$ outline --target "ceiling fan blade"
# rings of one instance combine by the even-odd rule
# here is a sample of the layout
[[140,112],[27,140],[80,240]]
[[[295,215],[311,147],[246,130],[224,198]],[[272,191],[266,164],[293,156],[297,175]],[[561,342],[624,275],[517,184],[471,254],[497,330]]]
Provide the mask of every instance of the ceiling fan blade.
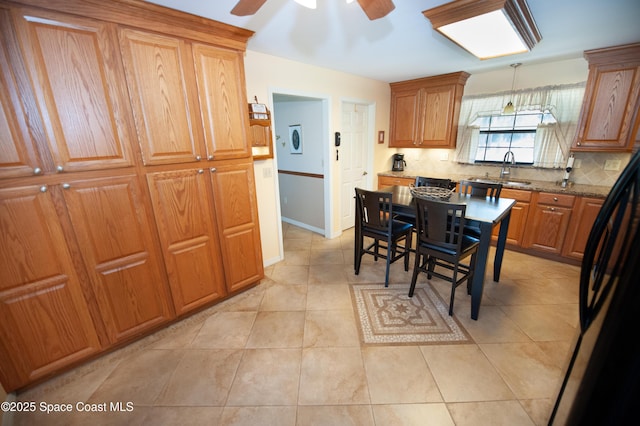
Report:
[[375,20],[383,17],[395,9],[395,5],[393,4],[392,0],[358,0],[358,2],[370,20]]
[[231,14],[239,16],[243,16],[252,15],[256,13],[259,9],[267,0],[239,0],[235,7],[231,10]]

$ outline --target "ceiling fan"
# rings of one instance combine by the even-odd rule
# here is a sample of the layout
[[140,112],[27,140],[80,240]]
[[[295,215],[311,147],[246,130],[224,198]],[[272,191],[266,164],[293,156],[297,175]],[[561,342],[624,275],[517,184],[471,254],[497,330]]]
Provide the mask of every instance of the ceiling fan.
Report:
[[[357,0],[360,5],[370,20],[375,20],[383,17],[395,9],[395,6],[391,0]],[[267,0],[239,0],[235,7],[231,11],[232,14],[239,16],[254,15],[258,10]]]

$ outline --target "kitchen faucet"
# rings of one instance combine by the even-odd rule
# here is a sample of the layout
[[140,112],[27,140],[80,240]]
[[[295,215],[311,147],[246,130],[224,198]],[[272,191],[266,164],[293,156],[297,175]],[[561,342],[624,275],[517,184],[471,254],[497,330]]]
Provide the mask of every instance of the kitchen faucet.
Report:
[[513,152],[509,150],[505,154],[500,174],[501,179],[505,177],[506,175],[510,175],[510,166],[507,166],[507,162],[512,165],[516,164],[515,156]]

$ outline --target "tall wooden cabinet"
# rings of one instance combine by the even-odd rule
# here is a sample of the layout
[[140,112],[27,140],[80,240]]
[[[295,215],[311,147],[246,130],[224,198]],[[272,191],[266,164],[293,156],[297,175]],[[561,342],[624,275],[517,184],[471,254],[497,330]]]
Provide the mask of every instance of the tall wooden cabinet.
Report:
[[572,151],[631,151],[636,143],[636,134],[640,121],[640,43],[586,51],[584,55],[589,63],[589,72],[576,138],[572,147]]
[[46,0],[0,1],[0,270],[0,379],[5,390],[12,391],[49,376],[112,347],[139,337],[183,315],[257,283],[263,276],[255,186],[248,134],[243,54],[250,31],[199,18],[137,0],[71,0],[53,3]]
[[391,103],[390,136],[389,147],[417,148],[455,148],[461,99],[466,81],[470,75],[465,72],[458,72],[449,74],[400,82],[391,83]]

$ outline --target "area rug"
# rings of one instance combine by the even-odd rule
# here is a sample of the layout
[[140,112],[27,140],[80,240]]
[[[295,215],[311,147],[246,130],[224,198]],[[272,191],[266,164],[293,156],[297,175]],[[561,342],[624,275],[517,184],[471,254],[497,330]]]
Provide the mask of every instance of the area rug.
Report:
[[352,298],[359,325],[360,336],[364,345],[436,344],[467,343],[472,341],[467,332],[455,318],[448,315],[448,306],[429,284],[416,288],[412,298],[408,297],[408,286],[385,288],[383,283],[375,284],[354,284],[350,285]]

